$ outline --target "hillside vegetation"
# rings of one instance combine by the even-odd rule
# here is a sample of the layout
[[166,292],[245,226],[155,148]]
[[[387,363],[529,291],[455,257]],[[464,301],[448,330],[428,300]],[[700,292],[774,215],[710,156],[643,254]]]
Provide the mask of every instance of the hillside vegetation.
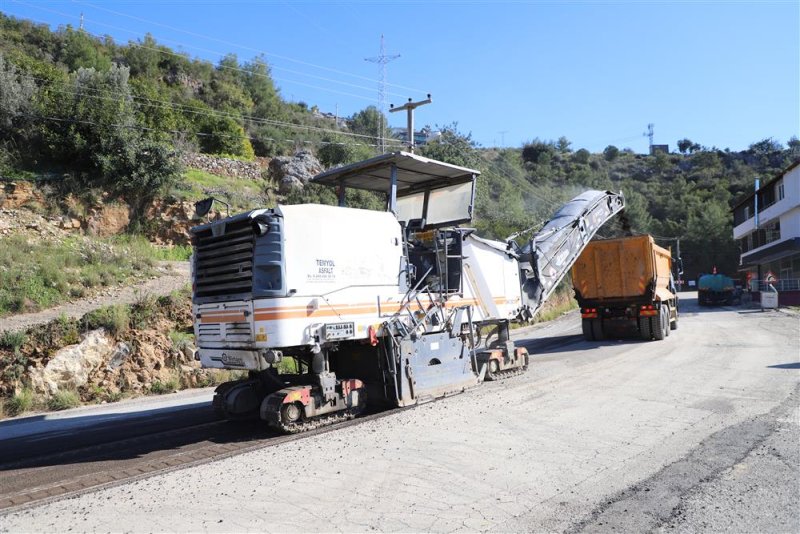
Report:
[[[46,26],[0,15],[0,177],[47,180],[50,186],[75,195],[89,195],[97,191],[126,200],[135,215],[147,213],[142,208],[156,196],[172,194],[184,199],[196,199],[208,188],[220,187],[241,195],[235,207],[244,210],[249,202],[335,202],[334,194],[310,186],[284,195],[258,196],[258,189],[276,190],[269,177],[252,187],[239,180],[225,179],[180,169],[178,154],[187,151],[249,159],[291,154],[300,149],[311,150],[326,167],[374,156],[380,112],[372,106],[350,116],[345,128],[303,103],[291,103],[282,98],[263,57],[242,61],[232,54],[213,64],[192,58],[156,42],[150,35],[122,45],[108,37],[101,40],[67,26],[53,32]],[[427,156],[480,169],[475,223],[485,236],[500,238],[540,224],[564,201],[587,188],[622,190],[628,202],[627,214],[635,231],[655,234],[663,246],[676,245],[679,238],[688,278],[716,266],[725,272],[735,272],[738,250],[732,239],[730,209],[737,198],[752,189],[755,178],[769,179],[800,156],[800,142],[792,137],[785,146],[771,138],[756,141],[744,152],[706,147],[690,139],[675,140],[680,154],[641,155],[612,145],[597,155],[573,146],[564,138],[552,141],[536,139],[519,148],[498,150],[479,147],[454,125],[439,127],[443,136],[421,150]],[[380,199],[360,192],[351,194],[350,200],[357,206],[380,208]],[[603,235],[614,235],[620,228],[604,228]]]

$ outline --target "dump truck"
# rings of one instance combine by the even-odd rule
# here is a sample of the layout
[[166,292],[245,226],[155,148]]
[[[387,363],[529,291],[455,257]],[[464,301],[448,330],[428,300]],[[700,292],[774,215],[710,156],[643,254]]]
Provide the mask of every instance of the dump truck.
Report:
[[706,306],[714,304],[725,304],[729,305],[733,304],[736,297],[736,293],[734,281],[729,277],[719,273],[715,273],[701,275],[698,280],[698,304],[701,306]]
[[580,306],[584,339],[591,341],[601,340],[613,333],[624,331],[634,331],[645,340],[660,340],[669,335],[669,331],[677,329],[678,321],[678,297],[671,270],[672,264],[671,251],[656,245],[651,235],[640,235],[612,239],[594,240],[589,243],[571,269],[572,278],[576,299]]

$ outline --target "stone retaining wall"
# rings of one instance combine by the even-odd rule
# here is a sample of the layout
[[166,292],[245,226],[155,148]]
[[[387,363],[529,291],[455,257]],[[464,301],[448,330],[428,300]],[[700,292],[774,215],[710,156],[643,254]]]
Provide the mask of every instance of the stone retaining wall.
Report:
[[199,169],[212,174],[234,178],[241,178],[260,179],[263,170],[267,168],[269,162],[269,158],[256,158],[254,162],[249,162],[197,153],[183,155],[181,159],[184,166]]

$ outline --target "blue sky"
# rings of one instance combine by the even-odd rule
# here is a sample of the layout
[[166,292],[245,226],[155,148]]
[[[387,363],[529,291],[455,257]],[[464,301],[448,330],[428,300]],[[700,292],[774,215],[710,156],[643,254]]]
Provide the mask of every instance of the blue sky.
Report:
[[[800,136],[800,1],[500,1],[419,1],[161,0],[0,0],[0,10],[7,14],[57,26],[78,23],[82,12],[88,33],[112,36],[118,43],[138,39],[148,32],[162,43],[214,62],[230,51],[244,61],[263,51],[283,97],[347,116],[371,104],[378,104],[379,67],[363,59],[378,55],[381,33],[385,36],[386,52],[402,56],[387,65],[389,102],[396,105],[432,94],[434,103],[417,109],[416,124],[446,125],[454,122],[483,146],[519,146],[527,140],[569,138],[573,147],[599,151],[609,144],[647,151],[646,124],[654,123],[655,142],[674,146],[684,136],[703,145],[738,150],[769,136],[784,144],[792,136]],[[390,113],[390,125],[404,126],[406,116]]]

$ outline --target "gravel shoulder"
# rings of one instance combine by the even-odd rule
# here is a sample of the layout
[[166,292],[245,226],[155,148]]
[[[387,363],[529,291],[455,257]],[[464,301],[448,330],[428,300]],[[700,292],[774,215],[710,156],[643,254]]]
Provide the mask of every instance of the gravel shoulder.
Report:
[[38,325],[47,323],[63,315],[76,319],[96,309],[113,304],[130,304],[147,295],[161,296],[169,294],[182,288],[189,283],[189,262],[175,261],[170,262],[161,262],[157,274],[148,279],[129,286],[107,288],[99,294],[86,298],[77,300],[34,313],[20,314],[0,318],[0,332],[23,330]]
[[684,301],[679,329],[662,342],[626,340],[587,343],[579,335],[579,318],[569,314],[551,325],[515,335],[545,337],[524,376],[486,384],[462,394],[348,428],[145,479],[2,516],[0,531],[210,531],[329,532],[404,531],[456,532],[673,530],[797,531],[795,515],[785,504],[799,502],[796,491],[800,468],[793,452],[800,365],[800,318],[784,314],[727,308],[699,309],[690,298]]

